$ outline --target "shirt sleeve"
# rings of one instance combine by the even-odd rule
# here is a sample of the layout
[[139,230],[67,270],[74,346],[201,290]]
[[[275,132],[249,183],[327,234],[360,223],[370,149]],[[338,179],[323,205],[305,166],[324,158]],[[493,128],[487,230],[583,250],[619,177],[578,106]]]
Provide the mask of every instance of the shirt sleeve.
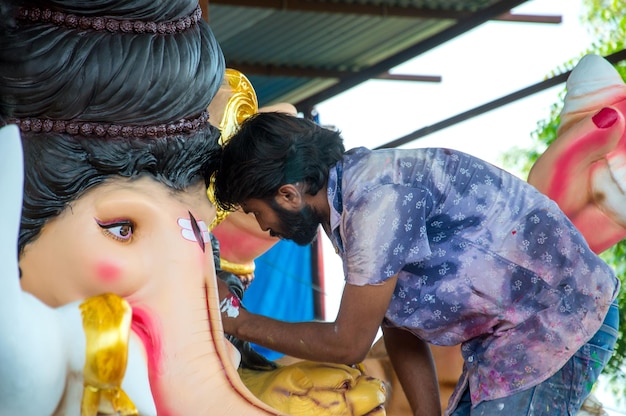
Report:
[[358,197],[343,206],[342,235],[345,250],[343,263],[347,283],[356,285],[377,284],[381,283],[398,273],[407,264],[414,263],[425,258],[431,254],[426,228],[426,218],[432,207],[432,198],[427,189],[403,186],[395,184],[384,184],[360,193]]

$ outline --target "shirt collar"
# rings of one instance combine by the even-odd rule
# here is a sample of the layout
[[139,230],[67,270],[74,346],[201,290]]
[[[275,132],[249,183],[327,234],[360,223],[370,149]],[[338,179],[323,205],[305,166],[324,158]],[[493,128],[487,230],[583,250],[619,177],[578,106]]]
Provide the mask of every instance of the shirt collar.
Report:
[[341,186],[343,174],[343,165],[340,160],[335,166],[330,169],[329,174],[327,190],[327,196],[330,208],[330,234],[328,236],[334,244],[337,251],[343,251],[343,246],[339,229],[343,207],[343,203],[341,190]]

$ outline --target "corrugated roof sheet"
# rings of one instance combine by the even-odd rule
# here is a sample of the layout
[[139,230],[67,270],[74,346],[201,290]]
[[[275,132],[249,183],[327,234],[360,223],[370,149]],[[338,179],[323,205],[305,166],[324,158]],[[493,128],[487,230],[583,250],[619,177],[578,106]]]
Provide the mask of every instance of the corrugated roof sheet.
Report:
[[286,101],[308,108],[320,101],[386,71],[399,64],[483,22],[509,10],[524,1],[502,0],[300,0],[251,1],[241,0],[209,1],[209,22],[222,48],[228,66],[239,70],[246,74],[256,90],[260,106]]

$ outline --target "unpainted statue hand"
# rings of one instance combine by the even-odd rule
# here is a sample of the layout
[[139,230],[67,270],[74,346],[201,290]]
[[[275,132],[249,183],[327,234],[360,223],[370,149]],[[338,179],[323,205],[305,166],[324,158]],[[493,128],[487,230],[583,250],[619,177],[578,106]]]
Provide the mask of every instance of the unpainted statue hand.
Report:
[[365,375],[358,369],[345,365],[307,361],[297,361],[290,364],[271,371],[240,370],[242,380],[250,390],[263,401],[281,412],[294,416],[338,416],[343,415],[366,416],[385,416],[386,412],[383,406],[386,400],[386,387],[381,380]]

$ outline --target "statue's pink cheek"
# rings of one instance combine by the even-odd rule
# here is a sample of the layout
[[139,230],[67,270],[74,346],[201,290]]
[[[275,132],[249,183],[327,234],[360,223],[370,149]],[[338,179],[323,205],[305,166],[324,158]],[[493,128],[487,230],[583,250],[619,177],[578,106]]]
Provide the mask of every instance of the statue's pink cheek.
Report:
[[120,278],[121,274],[121,268],[118,266],[109,262],[102,262],[96,265],[96,275],[99,280],[106,283],[111,283],[116,282]]

